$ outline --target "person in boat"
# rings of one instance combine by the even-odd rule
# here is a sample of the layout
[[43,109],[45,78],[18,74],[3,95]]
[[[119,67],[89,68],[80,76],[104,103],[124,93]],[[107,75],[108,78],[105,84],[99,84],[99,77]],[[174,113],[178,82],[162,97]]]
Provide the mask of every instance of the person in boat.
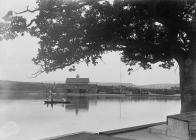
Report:
[[48,101],[49,99],[52,103],[53,99],[52,91],[50,89],[49,94],[49,96]]
[[56,94],[54,91],[53,93],[51,89],[49,92],[49,98],[52,103],[54,100],[54,98]]

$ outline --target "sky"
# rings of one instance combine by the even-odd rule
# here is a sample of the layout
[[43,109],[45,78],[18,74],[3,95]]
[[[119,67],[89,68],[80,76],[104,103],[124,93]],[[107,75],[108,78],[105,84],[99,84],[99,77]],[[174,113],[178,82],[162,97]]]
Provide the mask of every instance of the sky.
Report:
[[[77,65],[75,72],[69,72],[67,69],[54,71],[48,74],[42,74],[35,78],[32,77],[32,74],[36,72],[40,68],[32,63],[32,58],[37,55],[37,50],[39,47],[38,43],[39,39],[32,37],[29,35],[24,35],[26,36],[16,38],[15,40],[3,41],[0,42],[0,80],[24,81],[33,82],[52,82],[59,81],[63,82],[68,77],[75,77],[78,73],[82,77],[89,77],[91,82],[113,82],[132,83],[136,85],[156,84],[165,83],[179,83],[179,69],[176,63],[173,68],[169,70],[158,67],[158,64],[153,65],[153,69],[149,70],[144,70],[141,68],[133,72],[129,76],[127,71],[128,67],[120,61],[120,53],[110,53],[103,55],[103,61],[99,61],[99,64],[95,66],[91,65],[87,67],[84,63]],[[2,17],[8,10],[21,11],[26,9],[27,5],[29,5],[29,8],[34,8],[36,0],[0,0],[0,16]]]

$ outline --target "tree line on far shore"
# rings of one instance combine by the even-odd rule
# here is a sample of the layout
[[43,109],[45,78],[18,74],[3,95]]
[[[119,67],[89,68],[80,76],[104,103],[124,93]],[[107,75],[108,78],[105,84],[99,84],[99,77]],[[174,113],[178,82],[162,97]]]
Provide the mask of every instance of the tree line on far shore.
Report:
[[[46,97],[49,92],[50,89],[55,87],[55,92],[58,94],[63,95],[65,92],[65,84],[63,83],[59,83],[55,84],[53,83],[40,83],[28,82],[24,82],[4,81],[0,81],[0,98],[41,98]],[[174,87],[169,89],[149,89],[133,87],[119,86],[109,86],[97,85],[98,91],[97,93],[100,94],[134,94],[143,95],[151,93],[156,94],[169,95],[180,94],[179,89],[178,87]]]

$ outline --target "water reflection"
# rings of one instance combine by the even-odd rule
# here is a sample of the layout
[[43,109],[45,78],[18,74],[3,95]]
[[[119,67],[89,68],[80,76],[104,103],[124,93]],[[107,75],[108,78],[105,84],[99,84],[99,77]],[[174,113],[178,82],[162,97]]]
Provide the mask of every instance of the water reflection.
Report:
[[[4,133],[6,135],[11,131],[10,126],[12,130],[14,130],[6,140],[32,140],[39,139],[72,133],[80,132],[81,131],[98,132],[115,129],[130,127],[139,125],[165,121],[167,115],[176,114],[180,113],[180,100],[169,98],[163,98],[127,96],[95,96],[67,96],[66,98],[72,102],[72,104],[59,104],[47,105],[49,106],[43,104],[43,100],[2,100],[0,102],[0,134]],[[2,129],[2,125],[7,128],[5,133]],[[0,137],[1,140],[1,134]]]
[[[73,96],[75,97],[71,96],[69,96],[68,95],[67,100],[71,102],[72,103],[65,104],[61,104],[60,103],[61,107],[65,108],[65,111],[75,111],[75,114],[78,115],[79,111],[88,111],[89,109],[89,97],[87,96]],[[52,104],[46,104],[47,107],[51,107],[52,108],[55,106],[53,105],[58,105],[60,104],[56,104],[50,103]]]
[[46,104],[47,107],[51,107],[53,109],[54,106],[60,106],[66,109],[64,110],[67,111],[75,112],[76,116],[77,115],[81,112],[85,112],[84,111],[88,112],[89,110],[89,106],[96,106],[98,102],[110,102],[108,103],[115,102],[119,102],[119,104],[129,102],[141,102],[145,101],[150,102],[163,102],[167,103],[169,101],[173,101],[171,100],[178,101],[180,100],[180,97],[175,97],[157,96],[102,96],[104,95],[98,96],[88,96],[85,95],[81,96],[67,96],[66,99],[72,103],[68,104]]
[[70,102],[71,100],[71,104],[66,104],[65,106],[66,110],[71,110],[69,111],[75,110],[75,112],[76,116],[79,112],[80,111],[88,111],[89,109],[89,98],[86,96],[81,96],[77,97],[71,97],[67,98]]

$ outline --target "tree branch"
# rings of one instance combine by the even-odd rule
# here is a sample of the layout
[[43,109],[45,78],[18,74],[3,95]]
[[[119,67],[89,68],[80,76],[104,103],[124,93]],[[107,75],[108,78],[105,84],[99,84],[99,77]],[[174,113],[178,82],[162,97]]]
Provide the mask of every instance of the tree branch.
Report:
[[41,69],[36,72],[32,74],[32,78],[35,78],[44,72],[46,72],[42,69]]
[[15,12],[15,14],[20,14],[24,13],[29,12],[33,13],[40,10],[39,8],[34,10],[29,10],[29,6],[27,6],[27,9],[23,11],[19,12]]
[[35,19],[31,20],[30,23],[25,27],[28,27],[32,25],[32,23],[36,21]]

